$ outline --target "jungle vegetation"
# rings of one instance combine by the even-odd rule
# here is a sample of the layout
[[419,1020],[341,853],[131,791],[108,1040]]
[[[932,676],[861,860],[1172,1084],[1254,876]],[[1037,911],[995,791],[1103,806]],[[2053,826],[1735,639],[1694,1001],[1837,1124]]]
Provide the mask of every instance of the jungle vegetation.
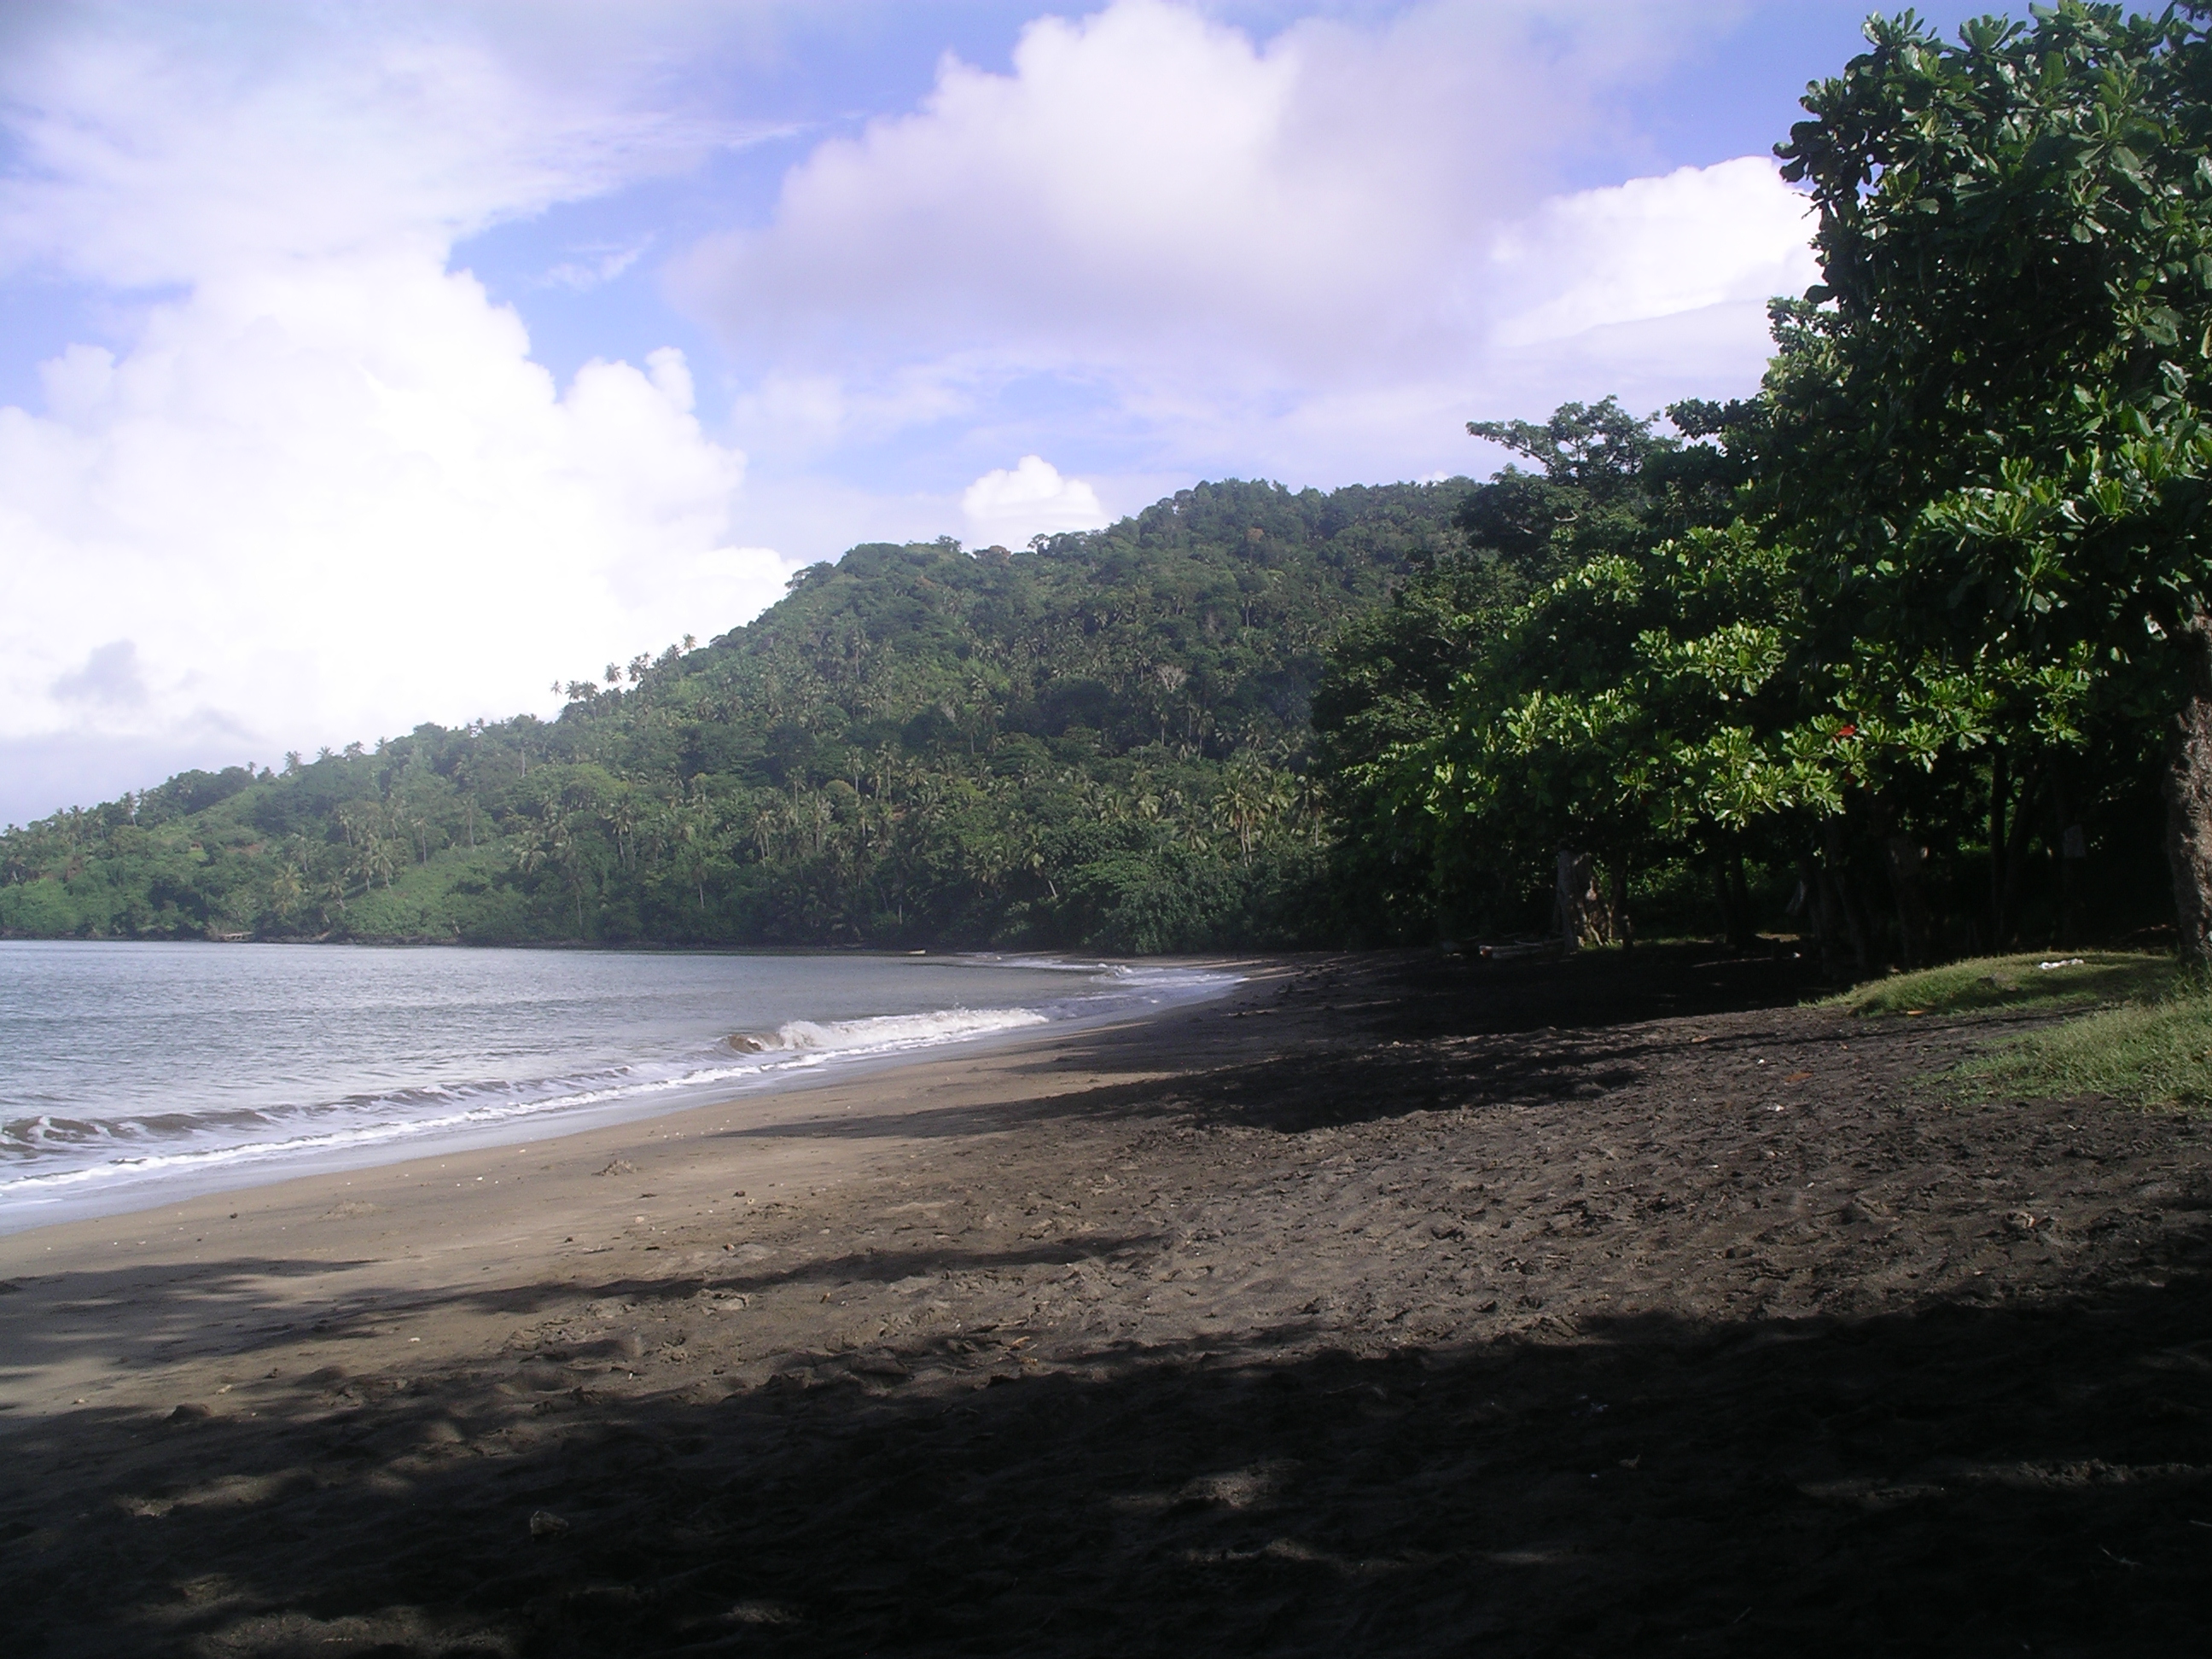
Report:
[[567,683],[560,716],[436,727],[271,768],[188,773],[100,807],[65,811],[0,837],[0,928],[16,935],[554,940],[690,944],[1061,946],[1133,952],[1296,941],[1315,933],[1328,826],[1306,764],[1309,702],[1331,639],[1412,568],[1460,539],[1451,521],[1468,481],[1330,492],[1233,482],[1195,487],[1108,529],[971,553],[951,543],[865,545],[798,574],[783,599],[745,627]]
[[1489,428],[1527,458],[1486,545],[1418,574],[1382,612],[1355,625],[1316,698],[1325,775],[1352,823],[1339,856],[1379,912],[1491,921],[1511,913],[1550,860],[1553,927],[1594,938],[1622,933],[1644,872],[1698,872],[1736,943],[1784,907],[1832,958],[1868,967],[2120,931],[2178,915],[2183,955],[2201,963],[2212,947],[2212,547],[2204,516],[2212,460],[2205,390],[2212,368],[2212,59],[2204,6],[2179,5],[2148,19],[2069,0],[2023,23],[1983,18],[1947,44],[1908,15],[1868,24],[1869,50],[1806,95],[1807,115],[1777,152],[1817,209],[1820,284],[1771,308],[1777,350],[1758,397],[1675,407],[1669,433],[1607,405],[1563,410],[1547,426]]

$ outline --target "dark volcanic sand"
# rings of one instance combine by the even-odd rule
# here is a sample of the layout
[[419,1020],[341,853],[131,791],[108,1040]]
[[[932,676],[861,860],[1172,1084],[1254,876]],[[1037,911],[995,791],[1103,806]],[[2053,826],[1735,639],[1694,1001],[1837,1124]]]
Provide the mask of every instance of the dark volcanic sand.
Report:
[[[357,1335],[368,1363],[291,1369],[303,1332],[240,1339],[220,1400],[196,1377],[185,1413],[99,1407],[11,1419],[0,1517],[9,1654],[70,1654],[2174,1653],[2206,1650],[2212,1605],[2212,1139],[2197,1121],[2090,1103],[1946,1104],[1942,1070],[2020,1021],[1853,1018],[1794,1006],[1799,963],[1650,950],[1633,957],[1460,967],[1400,957],[1304,962],[1226,1005],[1036,1053],[1026,1097],[753,1132],[838,1139],[851,1177],[502,1286],[324,1321],[324,1346]],[[393,1319],[496,1318],[475,1352],[404,1366]],[[1066,1071],[1171,1075],[1051,1093]],[[88,1268],[29,1291],[98,1296]]]

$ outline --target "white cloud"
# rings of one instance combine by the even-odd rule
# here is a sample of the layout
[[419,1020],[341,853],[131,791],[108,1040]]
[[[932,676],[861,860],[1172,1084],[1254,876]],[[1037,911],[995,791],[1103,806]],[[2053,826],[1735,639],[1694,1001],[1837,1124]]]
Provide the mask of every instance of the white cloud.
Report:
[[667,103],[664,69],[697,30],[665,9],[635,8],[618,52],[590,52],[591,7],[544,5],[534,22],[492,4],[302,5],[254,0],[219,0],[189,9],[145,3],[57,5],[12,18],[0,60],[0,99],[19,150],[0,195],[0,266],[33,263],[110,284],[196,283],[212,271],[423,245],[438,250],[484,226],[691,164],[712,149],[770,131]]
[[[772,554],[729,547],[729,518],[744,460],[700,431],[681,355],[657,351],[647,364],[588,363],[562,394],[528,356],[521,327],[469,277],[404,255],[368,268],[357,259],[202,284],[190,300],[156,309],[143,342],[120,359],[81,346],[47,366],[48,413],[0,409],[0,534],[14,566],[5,639],[8,729],[21,733],[72,719],[143,733],[202,703],[297,746],[320,733],[366,735],[416,719],[507,712],[548,677],[733,621],[772,595],[781,565]],[[62,708],[61,678],[85,657],[72,631],[85,625],[133,641],[149,700]]]
[[1816,225],[1807,198],[1783,183],[1777,165],[1765,158],[1747,157],[1556,198],[1498,237],[1486,274],[1502,320],[1496,335],[1500,344],[1515,348],[1557,340],[1596,327],[1698,313],[1714,306],[1747,304],[1759,308],[1775,294],[1801,292],[1819,277],[1809,241]]
[[1080,21],[1047,17],[1024,29],[1006,76],[947,59],[921,111],[823,144],[787,178],[771,226],[711,240],[695,254],[684,282],[744,351],[769,365],[796,352],[851,362],[884,350],[988,349],[1005,360],[1119,363],[1142,349],[1311,369],[1316,358],[1374,351],[1378,331],[1419,330],[1420,316],[1348,317],[1346,307],[1407,289],[1408,269],[1462,239],[1469,219],[1532,196],[1509,157],[1475,142],[1484,130],[1525,118],[1549,131],[1574,113],[1515,91],[1509,52],[1467,52],[1465,7],[1422,8],[1380,32],[1311,20],[1265,44],[1166,0],[1119,0]]
[[574,293],[583,293],[616,280],[630,270],[645,253],[651,242],[649,238],[625,246],[577,249],[582,258],[565,260],[548,269],[540,281],[544,286],[561,288]]
[[[1264,466],[1304,477],[1399,474],[1462,459],[1468,405],[1507,388],[1532,392],[1512,356],[1539,332],[1696,314],[1778,275],[1799,288],[1788,246],[1803,237],[1770,165],[1752,160],[1604,191],[1553,196],[1545,174],[1560,152],[1603,130],[1605,95],[1728,10],[1656,3],[1629,8],[1430,0],[1370,21],[1309,17],[1262,40],[1170,0],[1115,0],[1084,19],[1043,18],[1025,29],[1005,74],[948,58],[919,109],[823,143],[789,173],[769,222],[706,240],[676,269],[677,292],[720,332],[751,377],[736,429],[763,453],[811,455],[988,412],[1007,390],[1048,380],[1097,392],[1125,458],[1206,468]],[[1656,360],[1648,350],[1620,366],[1630,381]],[[1610,386],[1559,386],[1558,396],[1599,397]],[[1345,425],[1350,408],[1399,418]],[[1747,325],[1754,351],[1765,338],[1755,307]]]
[[[191,21],[167,9],[130,11],[124,29],[93,27],[107,14],[61,10],[44,33],[17,29],[0,103],[23,161],[0,181],[0,264],[61,272],[111,292],[153,283],[168,289],[120,349],[76,344],[43,365],[43,408],[0,407],[0,745],[46,780],[58,737],[116,757],[270,754],[543,704],[547,681],[745,619],[780,590],[785,561],[732,532],[745,457],[702,428],[682,354],[586,364],[564,388],[532,359],[522,322],[446,260],[456,236],[684,162],[732,131],[641,106],[641,89],[536,64],[527,76],[460,11],[241,6]],[[0,819],[58,805],[0,788]]]
[[1101,527],[1110,521],[1093,487],[1084,480],[1063,477],[1055,467],[1036,454],[1023,456],[1014,469],[996,469],[976,479],[963,494],[960,505],[977,543],[1022,547],[1036,535]]

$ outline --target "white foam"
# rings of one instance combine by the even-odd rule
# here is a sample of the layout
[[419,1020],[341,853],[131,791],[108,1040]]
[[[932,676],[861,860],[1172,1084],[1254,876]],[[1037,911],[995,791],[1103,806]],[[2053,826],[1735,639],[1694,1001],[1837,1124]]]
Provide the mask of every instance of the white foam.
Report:
[[954,1009],[915,1015],[884,1016],[842,1021],[817,1022],[795,1019],[779,1027],[776,1046],[792,1051],[854,1054],[896,1052],[1049,1023],[1048,1015],[1031,1008],[1014,1008],[978,1010]]
[[[418,1137],[489,1127],[507,1121],[603,1108],[679,1091],[690,1094],[715,1085],[765,1082],[775,1073],[813,1068],[827,1061],[903,1053],[1050,1023],[1039,1010],[1015,1008],[951,1011],[824,1022],[788,1021],[738,1063],[677,1067],[623,1067],[614,1079],[587,1085],[580,1079],[550,1079],[537,1087],[490,1085],[477,1089],[406,1091],[414,1111],[395,1117],[383,1116],[403,1104],[397,1094],[283,1114],[247,1114],[277,1133],[272,1138],[244,1137],[139,1152],[115,1131],[128,1125],[99,1126],[95,1138],[116,1148],[94,1162],[61,1168],[27,1167],[0,1184],[0,1196],[71,1187],[126,1174],[148,1175],[164,1169],[208,1169],[332,1152],[366,1149]],[[372,1120],[302,1133],[302,1121],[341,1115]],[[418,1115],[421,1106],[433,1100],[463,1109]]]

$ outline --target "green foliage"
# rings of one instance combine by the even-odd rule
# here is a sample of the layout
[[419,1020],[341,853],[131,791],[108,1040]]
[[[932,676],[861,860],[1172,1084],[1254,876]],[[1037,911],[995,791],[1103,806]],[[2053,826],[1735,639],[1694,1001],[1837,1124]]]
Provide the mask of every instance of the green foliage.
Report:
[[[2033,25],[1978,21],[1948,46],[1907,15],[1868,25],[1870,51],[1807,94],[1808,116],[1779,152],[1819,209],[1822,286],[1774,307],[1778,353],[1757,400],[1670,410],[1678,441],[1606,404],[1565,406],[1548,422],[1476,426],[1541,465],[1540,477],[1510,469],[1469,496],[1468,563],[1420,577],[1341,645],[1316,705],[1320,757],[1344,814],[1340,872],[1404,933],[1529,923],[1558,855],[1596,860],[1621,897],[1652,872],[1687,866],[1709,875],[1729,933],[1747,941],[1760,872],[1802,880],[1799,914],[1835,963],[1935,956],[2156,918],[2158,721],[2194,697],[2205,804],[2212,806],[2212,675],[2205,513],[2212,447],[2197,389],[2212,355],[2212,52],[2197,6],[2145,21],[2070,2],[2039,12]],[[2212,930],[2212,819],[2196,879]]]
[[864,546],[796,576],[786,598],[755,622],[714,641],[570,683],[562,717],[436,728],[269,771],[183,775],[156,789],[0,835],[0,931],[15,935],[1008,945],[1147,951],[1300,941],[1323,926],[1321,798],[1306,775],[1309,705],[1328,640],[1410,572],[1450,554],[1464,483],[1317,492],[1232,482],[1194,488],[1104,531],[970,555],[951,543]]
[[1905,18],[1868,26],[1872,50],[1807,96],[1810,115],[1779,152],[1820,209],[1823,284],[1777,314],[1782,351],[1769,378],[1759,469],[1773,526],[1803,542],[1834,649],[1858,648],[1869,700],[1972,742],[2002,726],[2064,743],[2100,699],[2136,690],[2169,699],[2159,644],[2198,612],[2212,566],[2200,527],[2212,441],[2203,422],[2200,385],[2212,347],[2212,167],[2204,157],[2212,46],[2186,7],[2156,19],[2122,19],[2118,8],[2068,3],[2039,15],[2033,27],[1984,19],[1948,46]]
[[1697,522],[1726,518],[1730,495],[1714,483],[1721,467],[1684,465],[1682,441],[1656,433],[1658,417],[1629,418],[1610,398],[1594,408],[1568,404],[1547,424],[1475,425],[1469,429],[1543,462],[1541,480],[1509,468],[1471,494],[1460,518],[1474,544],[1462,556],[1416,574],[1382,613],[1352,628],[1340,642],[1316,706],[1321,758],[1345,815],[1340,877],[1413,933],[1425,923],[1483,927],[1513,915],[1528,878],[1562,845],[1595,852],[1618,867],[1713,843],[1756,814],[1819,793],[1820,771],[1788,747],[1763,748],[1773,708],[1796,713],[1802,688],[1785,675],[1794,595],[1777,560],[1744,530]]
[[2171,993],[2183,982],[2182,972],[2170,954],[2088,951],[2060,958],[2033,954],[1969,959],[1880,979],[1829,1000],[1828,1004],[1863,1016],[1924,1015],[2044,1008],[2157,999]]

